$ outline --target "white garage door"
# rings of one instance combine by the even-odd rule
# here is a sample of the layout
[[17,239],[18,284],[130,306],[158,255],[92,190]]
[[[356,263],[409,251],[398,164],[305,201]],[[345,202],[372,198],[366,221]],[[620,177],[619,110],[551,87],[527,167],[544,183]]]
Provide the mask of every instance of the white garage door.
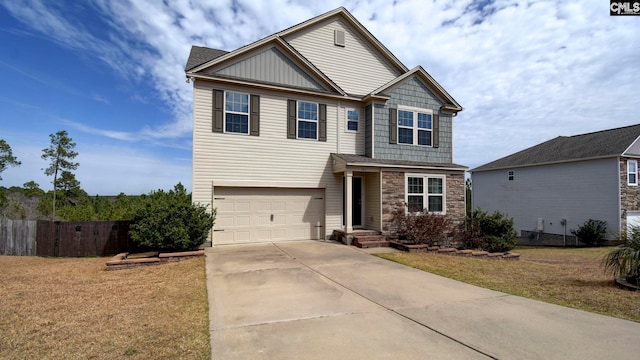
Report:
[[640,211],[630,211],[628,212],[627,213],[627,229],[628,235],[630,235],[630,231],[632,226],[640,227]]
[[214,244],[222,244],[277,241],[287,240],[318,239],[324,238],[324,189],[259,188],[214,187],[214,205],[217,209],[216,221],[214,227]]

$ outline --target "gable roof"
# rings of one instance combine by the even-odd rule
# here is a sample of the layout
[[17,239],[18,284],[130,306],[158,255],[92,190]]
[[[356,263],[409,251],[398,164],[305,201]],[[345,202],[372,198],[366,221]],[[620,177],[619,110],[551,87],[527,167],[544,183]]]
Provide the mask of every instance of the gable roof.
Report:
[[193,45],[191,49],[185,68],[187,72],[195,67],[203,64],[224,55],[228,53],[227,51],[197,46]]
[[640,137],[640,124],[571,136],[561,136],[523,150],[473,169],[470,172],[485,171],[548,164],[570,162],[590,159],[618,157],[624,154]]
[[[315,78],[319,80],[327,86],[327,88],[342,95],[347,95],[336,83],[327,76],[289,44],[281,38],[276,36],[271,36],[249,45],[240,48],[231,52],[227,52],[198,65],[186,71],[187,76],[202,76],[206,77],[211,74],[205,74],[206,69],[227,62],[231,62],[235,59],[247,54],[251,54],[260,49],[276,46],[290,57],[295,63],[299,64],[304,68]],[[214,52],[209,52],[209,55],[214,55]]]
[[[398,59],[353,16],[345,7],[340,7],[336,9],[320,15],[293,26],[241,47],[229,53],[232,55],[250,50],[276,38],[281,38],[285,36],[293,34],[320,22],[335,16],[338,16],[350,23],[366,40],[369,44],[380,52],[389,62],[395,66],[400,73],[408,72],[408,68]],[[186,70],[192,70],[196,72],[210,65],[208,64],[219,56],[211,56],[211,58],[202,62],[194,66],[187,66]],[[189,65],[191,58],[191,54],[188,63]]]
[[409,69],[371,33],[345,8],[341,6],[333,10],[315,17],[274,34],[274,36],[284,37],[300,31],[320,22],[333,17],[340,17],[345,20],[355,28],[373,48],[377,50],[401,73],[407,72]]
[[456,112],[463,111],[463,107],[429,74],[420,66],[416,66],[416,67],[379,88],[375,90],[370,94],[372,96],[381,95],[390,88],[415,75],[441,99],[444,104],[441,109]]

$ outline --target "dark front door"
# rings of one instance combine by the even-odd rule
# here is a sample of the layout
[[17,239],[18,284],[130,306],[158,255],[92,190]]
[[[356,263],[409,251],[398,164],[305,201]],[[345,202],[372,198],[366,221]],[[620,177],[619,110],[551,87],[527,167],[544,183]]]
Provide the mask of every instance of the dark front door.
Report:
[[352,188],[352,223],[353,227],[362,226],[362,178],[358,177],[353,177]]

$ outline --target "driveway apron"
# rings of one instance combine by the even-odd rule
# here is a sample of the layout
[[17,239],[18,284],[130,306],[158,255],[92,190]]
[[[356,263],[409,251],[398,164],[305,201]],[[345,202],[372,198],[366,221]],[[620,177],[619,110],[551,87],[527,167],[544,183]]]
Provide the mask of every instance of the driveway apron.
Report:
[[378,258],[355,248],[332,242],[316,241],[302,241],[250,245],[222,246],[207,249],[207,276],[212,354],[213,359],[637,359],[640,349],[640,324],[632,322],[526,299],[465,284]]

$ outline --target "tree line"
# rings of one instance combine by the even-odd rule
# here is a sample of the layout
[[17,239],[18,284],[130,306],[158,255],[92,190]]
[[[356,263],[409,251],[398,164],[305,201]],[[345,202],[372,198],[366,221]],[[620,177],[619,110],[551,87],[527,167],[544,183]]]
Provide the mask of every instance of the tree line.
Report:
[[[58,220],[77,221],[118,220],[131,220],[138,209],[144,206],[149,195],[129,196],[122,193],[116,196],[89,196],[82,188],[73,171],[79,167],[79,163],[74,161],[78,154],[75,150],[76,145],[65,129],[50,135],[50,146],[42,150],[41,158],[47,162],[48,166],[43,169],[45,175],[53,177],[51,190],[44,191],[36,181],[25,182],[22,187],[15,186],[8,188],[0,187],[0,216],[18,219],[24,219],[30,215],[34,202],[38,218],[47,218],[53,221]],[[22,164],[14,154],[9,144],[4,140],[0,138],[0,180],[2,180],[1,174],[10,167],[16,167]]]

